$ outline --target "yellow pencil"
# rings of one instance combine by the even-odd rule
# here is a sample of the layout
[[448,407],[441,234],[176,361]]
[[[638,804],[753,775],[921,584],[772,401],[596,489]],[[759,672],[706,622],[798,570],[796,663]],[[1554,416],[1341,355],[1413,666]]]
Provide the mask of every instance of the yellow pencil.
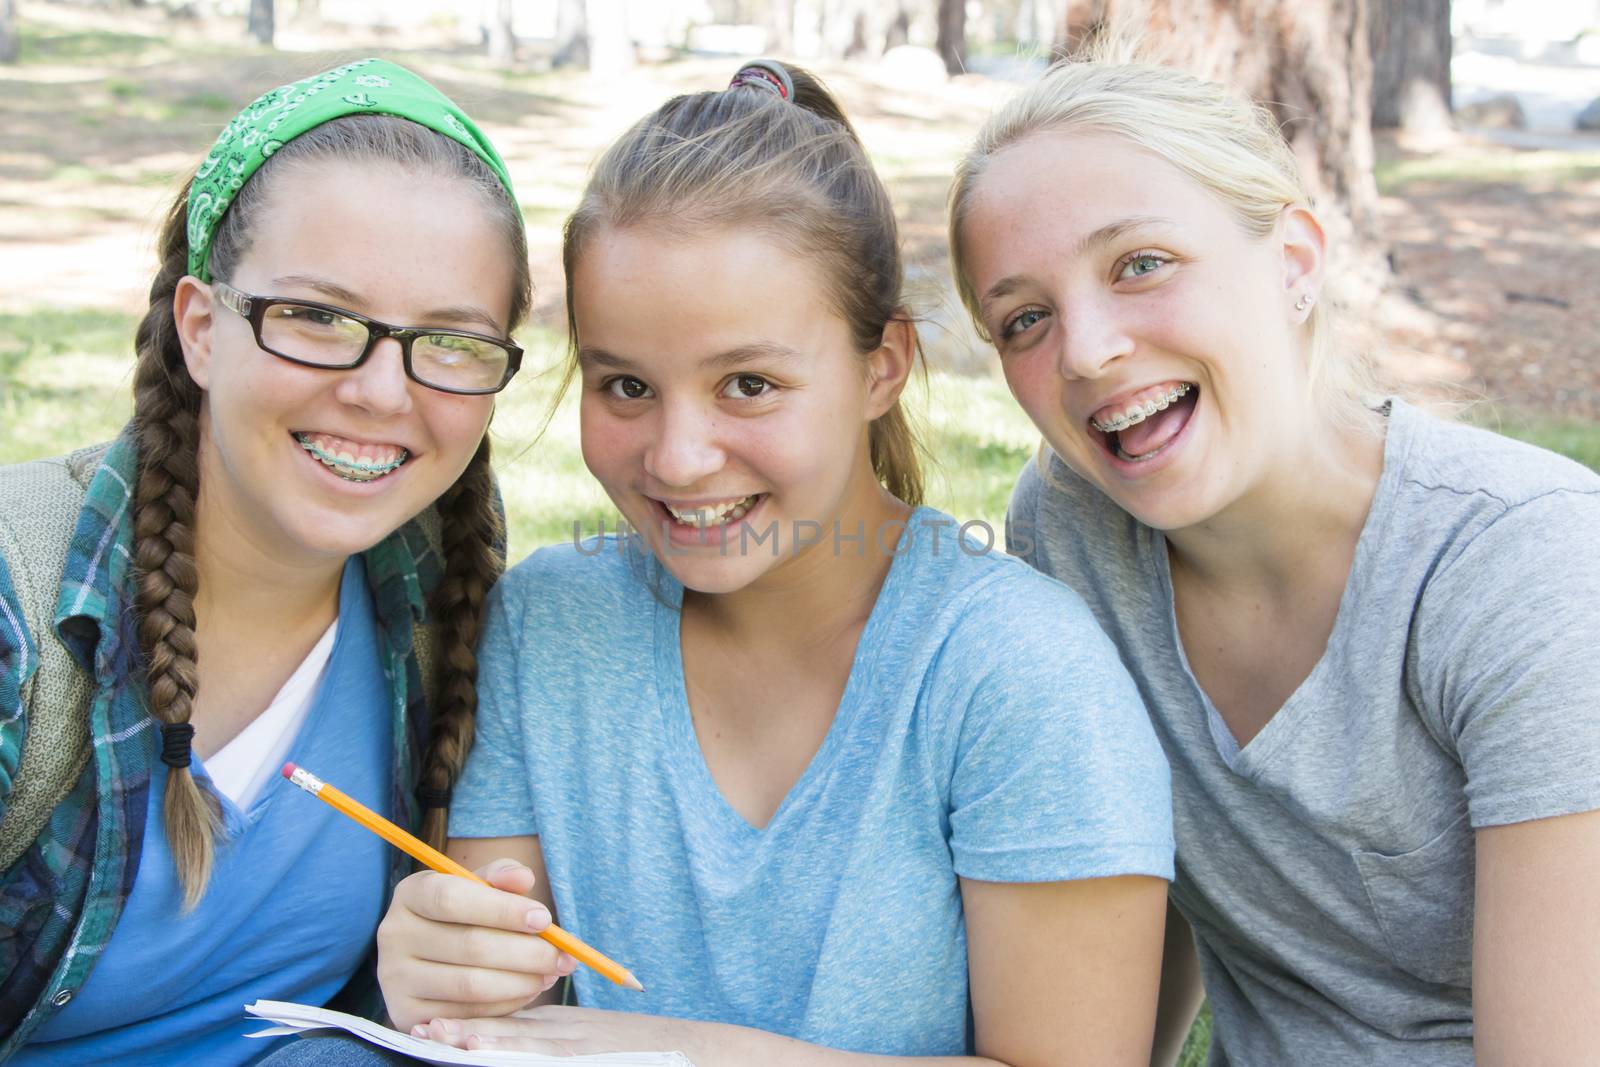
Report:
[[[300,788],[324,801],[337,810],[434,870],[488,884],[463,866],[306,770],[288,762],[282,769],[282,775]],[[641,991],[643,987],[631,972],[553,923],[536,935],[617,984]]]

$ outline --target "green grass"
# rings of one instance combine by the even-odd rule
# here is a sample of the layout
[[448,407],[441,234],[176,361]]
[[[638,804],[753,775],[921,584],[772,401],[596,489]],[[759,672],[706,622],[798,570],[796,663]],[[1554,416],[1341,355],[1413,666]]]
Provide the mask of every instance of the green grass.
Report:
[[1189,1032],[1178,1060],[1177,1067],[1205,1067],[1210,1040],[1212,1020],[1209,1005],[1202,1005],[1201,1010]]
[[113,436],[131,411],[130,391],[132,338],[136,322],[132,316],[100,310],[65,311],[43,310],[20,314],[0,314],[0,450],[0,464],[59,453]]
[[42,25],[29,18],[22,18],[19,32],[19,58],[22,63],[88,63],[113,59],[122,61],[139,58],[150,51],[167,47],[163,40],[156,36],[99,29],[79,30]]
[[238,106],[232,99],[217,92],[204,91],[186,96],[179,101],[180,109],[204,113],[208,112],[231,116]]
[[1517,418],[1493,428],[1508,435],[1564,455],[1600,472],[1600,425],[1579,421]]
[[1452,152],[1414,158],[1378,160],[1374,168],[1374,175],[1380,192],[1392,193],[1413,182],[1477,183],[1522,181],[1531,179],[1554,184],[1600,177],[1600,150],[1578,151],[1506,151]]

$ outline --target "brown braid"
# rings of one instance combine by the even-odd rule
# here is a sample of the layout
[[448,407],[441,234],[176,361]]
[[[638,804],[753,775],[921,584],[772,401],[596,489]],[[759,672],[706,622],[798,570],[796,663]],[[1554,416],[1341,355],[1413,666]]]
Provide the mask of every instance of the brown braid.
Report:
[[[490,466],[490,442],[487,434],[461,476],[439,501],[445,573],[429,604],[440,633],[437,699],[421,776],[422,788],[432,795],[447,797],[472,746],[477,698],[477,644],[483,621],[488,591],[504,568],[504,536]],[[447,804],[425,807],[421,834],[428,843],[442,850],[447,836],[448,810]]]
[[[186,269],[186,195],[178,198],[164,225],[160,241],[161,267],[150,291],[149,306],[136,334],[137,362],[134,379],[134,424],[138,437],[139,463],[133,504],[135,597],[138,640],[145,660],[151,714],[164,725],[190,722],[198,679],[194,603],[198,585],[193,536],[199,477],[198,457],[200,390],[187,374],[173,318],[173,294]],[[187,768],[169,768],[164,813],[165,828],[184,893],[185,908],[192,908],[204,891],[213,861],[213,838],[220,825],[220,806],[214,794],[201,788]]]

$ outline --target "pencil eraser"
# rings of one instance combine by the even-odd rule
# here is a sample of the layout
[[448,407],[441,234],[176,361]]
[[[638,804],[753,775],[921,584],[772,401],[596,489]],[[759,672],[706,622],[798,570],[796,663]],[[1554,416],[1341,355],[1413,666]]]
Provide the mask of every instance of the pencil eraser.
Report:
[[283,777],[291,779],[297,768],[293,762],[286,762],[281,771]]

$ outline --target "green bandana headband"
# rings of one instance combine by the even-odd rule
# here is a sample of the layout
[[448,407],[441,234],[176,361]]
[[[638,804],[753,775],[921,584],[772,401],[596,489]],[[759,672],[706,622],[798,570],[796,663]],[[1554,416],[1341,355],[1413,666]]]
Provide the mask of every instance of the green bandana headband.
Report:
[[195,176],[189,192],[187,225],[189,273],[206,282],[210,281],[207,262],[215,230],[238,191],[267,158],[292,139],[325,122],[351,114],[381,113],[405,118],[459,142],[485,162],[517,203],[504,162],[476,124],[436,88],[410,71],[384,60],[366,58],[270,91],[242,110],[223,130]]

